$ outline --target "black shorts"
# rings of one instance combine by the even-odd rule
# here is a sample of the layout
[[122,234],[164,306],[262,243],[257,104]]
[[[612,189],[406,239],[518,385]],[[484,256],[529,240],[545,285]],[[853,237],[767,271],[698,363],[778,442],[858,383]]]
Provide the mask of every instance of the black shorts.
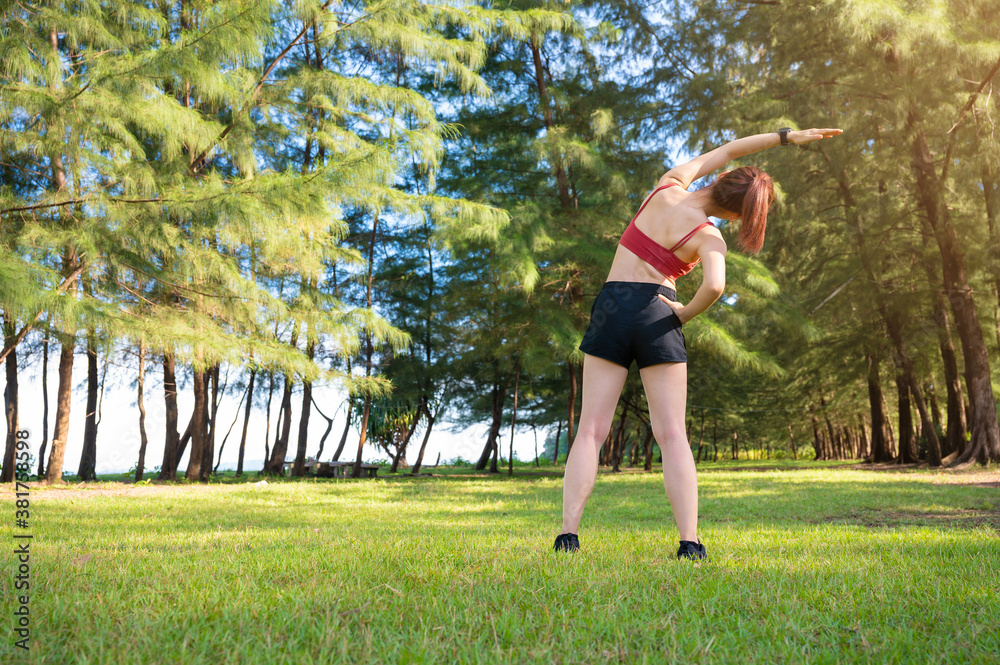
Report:
[[659,298],[658,293],[671,300],[676,300],[676,292],[669,287],[651,283],[608,281],[592,305],[590,322],[579,349],[585,353],[608,360],[627,368],[636,360],[639,369],[661,363],[687,361],[686,348],[681,321],[670,306]]

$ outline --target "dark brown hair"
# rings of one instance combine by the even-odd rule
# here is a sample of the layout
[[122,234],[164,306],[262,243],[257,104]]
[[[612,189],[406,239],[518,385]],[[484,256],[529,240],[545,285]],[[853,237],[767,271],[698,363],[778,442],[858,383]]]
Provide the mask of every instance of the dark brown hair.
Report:
[[712,186],[712,201],[721,208],[739,215],[742,221],[739,233],[739,243],[741,248],[748,253],[756,253],[760,251],[764,241],[768,209],[775,199],[772,179],[764,171],[752,166],[744,166],[722,174]]

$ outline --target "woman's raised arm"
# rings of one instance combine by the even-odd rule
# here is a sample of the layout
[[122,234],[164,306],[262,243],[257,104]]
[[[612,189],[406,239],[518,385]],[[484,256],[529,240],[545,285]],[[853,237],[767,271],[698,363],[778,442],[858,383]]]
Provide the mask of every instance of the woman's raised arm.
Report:
[[[723,166],[730,161],[762,150],[780,145],[780,137],[778,132],[773,132],[740,138],[699,156],[684,164],[672,168],[660,178],[659,186],[675,182],[687,189],[691,183]],[[789,143],[800,144],[840,135],[843,130],[830,128],[789,131],[787,137]]]

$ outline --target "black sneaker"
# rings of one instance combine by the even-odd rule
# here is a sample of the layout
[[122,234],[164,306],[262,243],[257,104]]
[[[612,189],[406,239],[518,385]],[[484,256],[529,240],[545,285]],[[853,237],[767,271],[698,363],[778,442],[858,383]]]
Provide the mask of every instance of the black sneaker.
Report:
[[684,558],[694,560],[699,560],[707,558],[706,550],[703,544],[699,542],[686,541],[682,540],[677,554],[677,558],[680,559]]
[[579,540],[577,534],[567,533],[557,535],[554,546],[554,551],[557,552],[563,551],[569,553],[573,553],[579,551]]

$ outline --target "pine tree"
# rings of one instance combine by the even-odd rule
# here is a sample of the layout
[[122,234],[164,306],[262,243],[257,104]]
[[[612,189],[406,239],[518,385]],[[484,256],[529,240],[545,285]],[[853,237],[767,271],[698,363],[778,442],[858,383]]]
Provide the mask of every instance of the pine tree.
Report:
[[[362,321],[376,337],[400,343],[402,337],[367,314],[349,315],[331,298],[316,312],[314,294],[289,291],[289,300],[276,299],[269,285],[292,274],[316,293],[324,293],[320,274],[333,263],[358,256],[337,246],[346,229],[337,214],[347,208],[411,213],[427,209],[438,219],[453,218],[467,226],[498,227],[504,217],[493,209],[429,195],[414,198],[393,186],[397,160],[411,155],[433,169],[444,130],[425,98],[355,69],[361,52],[396,51],[470,91],[486,91],[473,71],[482,55],[482,34],[493,31],[501,13],[411,2],[369,4],[182,2],[149,6],[139,3],[56,4],[43,14],[12,6],[5,11],[2,82],[4,144],[24,172],[49,172],[51,184],[4,188],[0,200],[5,235],[4,311],[16,312],[29,325],[48,308],[61,335],[59,407],[48,473],[50,482],[60,479],[67,433],[75,335],[80,326],[144,340],[163,355],[167,427],[163,477],[174,477],[184,439],[177,436],[176,363],[190,364],[197,384],[189,476],[204,478],[210,469],[215,407],[200,396],[222,364],[237,363],[252,354],[259,366],[305,381],[338,378],[272,331],[275,319],[306,323],[311,340],[344,340]],[[385,141],[396,111],[409,113],[417,122],[393,141]],[[290,150],[301,154],[301,137],[312,137],[314,164],[287,159]],[[92,294],[60,298],[85,271]],[[288,54],[307,48],[309,68]],[[304,106],[311,110],[301,122],[295,110]],[[255,257],[257,272],[247,272],[250,255]]]
[[[975,86],[962,92],[960,81],[988,77],[997,58],[983,39],[954,8],[928,2],[910,6],[861,3],[842,11],[833,5],[754,5],[734,12],[722,3],[701,3],[695,18],[675,33],[675,44],[691,44],[695,57],[688,64],[697,75],[684,88],[690,98],[709,102],[687,116],[702,131],[764,132],[786,124],[845,126],[849,131],[836,146],[818,145],[806,150],[770,151],[761,159],[785,189],[787,205],[778,211],[795,225],[775,228],[763,261],[776,267],[782,286],[794,285],[799,300],[822,299],[821,325],[830,332],[819,339],[832,350],[821,367],[838,367],[845,352],[855,359],[855,380],[867,380],[873,422],[883,420],[879,368],[891,361],[896,367],[900,423],[910,419],[909,397],[915,401],[932,463],[938,459],[932,420],[917,373],[925,355],[939,350],[951,406],[947,447],[961,447],[961,389],[951,350],[948,318],[942,295],[956,289],[966,295],[950,299],[966,355],[968,389],[980,395],[971,402],[980,403],[977,442],[969,450],[989,450],[996,421],[988,388],[990,371],[965,280],[978,279],[974,271],[962,277],[963,255],[978,245],[957,240],[964,229],[958,218],[934,220],[938,204],[922,203],[918,215],[912,215],[913,201],[939,190],[949,166],[936,175],[918,165],[920,135],[946,137],[936,149],[946,162],[959,154],[948,147],[975,145],[949,138],[948,129],[963,115],[963,105],[976,106]],[[959,159],[951,170],[958,194],[949,204],[967,206],[982,172],[965,175],[961,165],[981,163],[974,152]],[[930,290],[935,326],[922,325],[912,314],[914,299]],[[718,49],[702,38],[708,31],[726,35],[727,49]],[[888,456],[881,424],[875,432],[875,458]],[[850,372],[838,382],[838,392],[849,398]],[[816,357],[804,356],[798,362],[816,362]],[[983,265],[976,259],[963,265]]]

